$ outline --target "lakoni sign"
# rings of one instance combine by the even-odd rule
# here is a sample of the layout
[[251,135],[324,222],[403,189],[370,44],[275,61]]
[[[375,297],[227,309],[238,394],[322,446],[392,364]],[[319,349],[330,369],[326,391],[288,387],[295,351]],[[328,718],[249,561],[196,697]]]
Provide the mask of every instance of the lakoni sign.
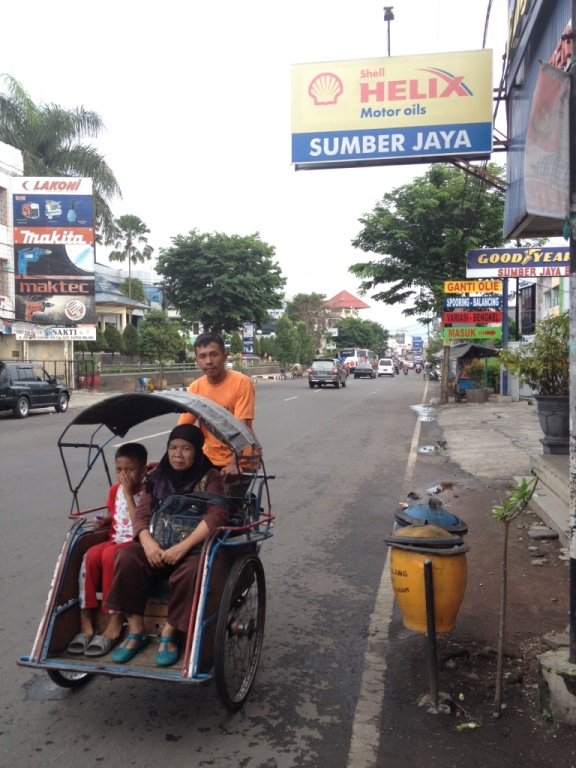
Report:
[[468,252],[466,274],[467,278],[541,277],[548,276],[564,277],[570,275],[570,249],[565,246],[559,247],[545,246],[543,247],[490,249],[476,250]]

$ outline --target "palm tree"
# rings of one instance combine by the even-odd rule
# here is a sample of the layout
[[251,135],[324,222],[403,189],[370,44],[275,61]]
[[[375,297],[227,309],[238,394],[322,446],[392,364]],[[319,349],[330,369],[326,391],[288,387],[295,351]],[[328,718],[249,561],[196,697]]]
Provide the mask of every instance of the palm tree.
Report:
[[[108,256],[109,260],[122,262],[128,259],[128,298],[131,298],[131,264],[142,263],[152,258],[153,249],[148,243],[146,235],[151,232],[138,216],[126,214],[116,219],[115,224],[115,236],[116,240],[114,249]],[[136,247],[140,244],[145,244],[141,251]]]
[[98,114],[80,107],[73,110],[67,110],[55,104],[35,104],[19,82],[12,75],[0,75],[8,94],[0,92],[0,141],[19,149],[23,154],[24,174],[28,176],[81,177],[92,178],[95,198],[97,241],[112,242],[114,235],[114,220],[109,205],[109,200],[116,196],[121,197],[120,188],[113,173],[102,156],[91,145],[83,143],[84,138],[96,138],[105,127],[102,120]]

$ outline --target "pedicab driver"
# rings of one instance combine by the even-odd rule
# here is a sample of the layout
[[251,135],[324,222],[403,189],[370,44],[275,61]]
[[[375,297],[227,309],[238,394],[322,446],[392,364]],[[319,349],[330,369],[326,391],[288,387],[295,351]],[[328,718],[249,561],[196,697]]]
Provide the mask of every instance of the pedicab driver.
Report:
[[[241,421],[251,430],[254,417],[255,397],[255,387],[250,377],[236,371],[227,369],[226,364],[228,356],[223,339],[220,335],[212,333],[202,333],[197,337],[194,346],[197,363],[204,375],[194,381],[188,388],[188,392],[199,395],[211,400],[224,408]],[[221,473],[229,496],[235,496],[240,489],[234,487],[241,478],[242,470],[230,449],[205,429],[200,420],[199,424],[205,437],[204,453]],[[178,423],[195,423],[197,419],[191,414],[181,414]]]

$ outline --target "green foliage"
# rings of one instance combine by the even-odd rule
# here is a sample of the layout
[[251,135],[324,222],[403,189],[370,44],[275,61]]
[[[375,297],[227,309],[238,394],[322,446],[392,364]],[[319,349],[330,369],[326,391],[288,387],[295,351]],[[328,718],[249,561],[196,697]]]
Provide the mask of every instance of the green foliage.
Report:
[[389,332],[380,325],[374,321],[366,320],[354,317],[339,319],[336,324],[338,331],[338,335],[333,339],[339,348],[354,347],[370,349],[376,353],[378,357],[384,356],[388,350],[389,338]]
[[125,352],[125,347],[122,335],[114,325],[107,325],[105,329],[104,334],[108,346],[108,350],[113,353],[121,353]]
[[159,361],[161,369],[165,363],[176,359],[180,350],[184,347],[184,340],[180,335],[178,326],[169,320],[168,315],[160,310],[151,310],[140,324],[139,349],[141,357],[152,362]]
[[440,333],[437,333],[430,338],[428,345],[426,349],[426,362],[433,363],[436,358],[442,356],[442,353],[444,344],[444,340]]
[[297,349],[295,361],[304,366],[309,365],[316,355],[317,347],[315,337],[309,333],[305,322],[300,321],[296,323],[295,330]]
[[489,513],[497,522],[509,522],[523,512],[530,502],[535,490],[538,481],[538,477],[534,477],[529,480],[524,478],[515,486],[509,494],[508,498],[499,505],[492,507]]
[[125,349],[125,353],[132,359],[134,356],[138,355],[139,339],[138,331],[132,323],[128,323],[125,328],[122,334]]
[[313,338],[315,350],[320,347],[331,313],[324,294],[312,293],[310,294],[300,293],[295,295],[291,301],[286,303],[286,312],[294,323],[304,322],[308,333]]
[[486,376],[486,368],[484,360],[474,358],[469,364],[464,367],[464,370],[469,380],[473,382],[476,388],[480,388],[484,387]]
[[96,339],[93,341],[87,341],[86,344],[88,351],[92,354],[96,352],[105,352],[109,349],[107,340],[104,334],[99,327],[97,327],[96,334]]
[[232,335],[230,341],[230,353],[234,355],[237,354],[243,355],[244,347],[243,340],[237,330]]
[[[137,216],[130,214],[126,214],[119,217],[115,220],[115,237],[114,250],[108,255],[109,261],[114,261],[123,262],[129,259],[129,263],[135,264],[139,262],[143,263],[150,260],[154,249],[149,245],[147,235],[151,233],[143,221]],[[143,246],[141,250],[138,247]]]
[[1,75],[6,92],[0,94],[0,141],[19,149],[23,155],[25,176],[78,177],[92,178],[94,191],[96,228],[99,233],[99,239],[109,242],[113,239],[114,227],[113,216],[109,206],[110,199],[122,194],[112,171],[106,163],[103,156],[96,151],[90,142],[84,143],[85,139],[97,138],[104,129],[104,123],[99,115],[80,106],[70,111],[54,104],[35,104],[19,82],[11,75]]
[[558,315],[551,315],[537,322],[533,341],[522,346],[518,350],[504,349],[499,356],[500,363],[507,367],[510,372],[517,375],[521,384],[526,384],[541,395],[568,395],[570,381],[569,354],[570,321],[568,312]]
[[[362,293],[382,287],[372,298],[390,305],[412,303],[403,313],[408,316],[416,316],[442,313],[443,282],[448,279],[466,278],[466,251],[488,246],[497,247],[503,244],[502,228],[505,194],[450,165],[434,164],[423,176],[384,195],[373,211],[360,219],[363,228],[353,242],[354,247],[377,257],[351,266],[349,271],[361,280]],[[487,172],[501,179],[504,171],[494,164],[488,164]]]
[[275,353],[275,357],[280,364],[285,367],[293,364],[297,361],[298,347],[296,335],[296,330],[293,323],[287,315],[284,315],[278,319],[276,324]]
[[193,230],[187,235],[178,235],[172,239],[173,247],[161,249],[156,271],[162,276],[167,304],[177,310],[184,319],[200,321],[206,331],[232,333],[246,321],[251,321],[261,328],[268,324],[270,320],[267,310],[281,307],[286,279],[282,277],[280,267],[273,259],[275,252],[274,247],[263,242],[257,233],[250,236],[227,235],[223,233],[208,234]]
[[119,291],[125,296],[135,301],[145,304],[149,303],[141,280],[137,278],[131,277],[130,279],[126,278],[119,286]]
[[498,358],[493,357],[491,358],[487,358],[487,363],[488,387],[492,388],[496,394],[500,392],[500,362]]

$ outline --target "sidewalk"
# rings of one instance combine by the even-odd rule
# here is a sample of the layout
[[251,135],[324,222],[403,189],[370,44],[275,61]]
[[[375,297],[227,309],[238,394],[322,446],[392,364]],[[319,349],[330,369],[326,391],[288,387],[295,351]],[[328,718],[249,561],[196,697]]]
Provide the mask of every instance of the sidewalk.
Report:
[[[426,635],[404,628],[397,605],[387,641],[385,690],[377,768],[387,768],[391,765],[414,768],[427,764],[451,768],[470,764],[483,768],[498,768],[515,763],[526,768],[576,766],[576,747],[573,728],[555,722],[543,709],[539,689],[540,673],[538,657],[565,634],[569,621],[569,553],[558,538],[533,539],[530,532],[544,528],[533,506],[509,524],[505,648],[501,717],[493,718],[504,550],[504,526],[492,518],[488,511],[506,498],[517,477],[530,475],[533,462],[542,456],[541,432],[535,407],[523,402],[472,404],[451,402],[443,406],[424,407],[416,461],[407,504],[425,503],[430,495],[437,495],[443,506],[468,524],[467,585],[454,630],[437,636],[438,666],[438,689],[446,697],[438,710],[430,710],[430,658]],[[439,396],[439,386],[428,387],[427,401]]]

